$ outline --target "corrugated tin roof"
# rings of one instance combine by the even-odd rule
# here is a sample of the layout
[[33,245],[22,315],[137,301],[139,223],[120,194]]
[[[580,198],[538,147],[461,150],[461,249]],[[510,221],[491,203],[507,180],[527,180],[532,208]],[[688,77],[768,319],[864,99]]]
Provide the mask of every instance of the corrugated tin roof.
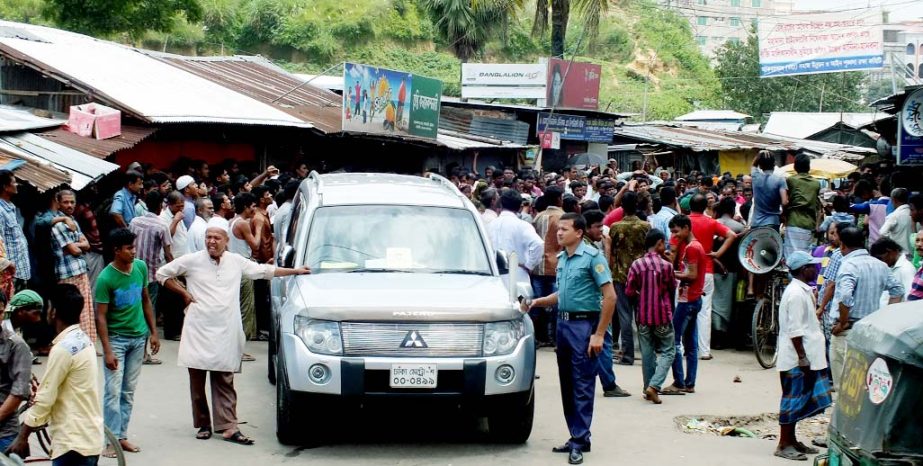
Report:
[[0,53],[15,61],[34,68],[127,113],[152,123],[222,123],[301,127],[312,127],[301,119],[275,108],[156,59],[127,46],[57,29],[12,22],[0,21]]
[[4,105],[0,105],[0,132],[15,132],[56,127],[62,125],[65,121],[40,117],[33,114],[27,109]]
[[327,133],[342,131],[342,97],[337,93],[311,85],[260,57],[246,56],[230,56],[192,57],[152,52],[144,52],[165,62],[212,82],[271,106],[305,122],[310,122],[315,128]]
[[744,114],[730,110],[697,110],[675,118],[678,121],[703,121],[726,120],[743,120],[751,117],[751,115]]
[[519,149],[527,147],[523,145],[510,142],[491,139],[474,135],[441,130],[437,135],[437,142],[453,150],[482,149]]
[[853,146],[849,146],[819,141],[797,139],[763,134],[717,131],[686,127],[649,125],[625,125],[615,127],[616,138],[622,137],[645,142],[661,144],[668,146],[679,147],[694,151],[752,150],[752,149],[777,151],[790,150],[803,150],[823,156],[839,153],[872,155],[876,153],[875,149]]
[[11,166],[16,177],[33,185],[39,192],[43,192],[71,182],[71,176],[67,173],[56,168],[48,164],[44,164],[32,161],[26,161],[0,150],[0,166]]
[[[552,111],[552,107],[542,107],[529,105],[498,103],[492,103],[475,100],[462,101],[455,97],[443,96],[441,100],[442,104],[450,106],[466,108],[477,108],[501,110],[511,110],[526,111],[535,113],[540,112],[548,112]],[[554,107],[553,112],[570,115],[577,115],[595,118],[603,118],[620,119],[638,115],[634,113],[619,113],[596,110]]]
[[318,75],[295,73],[293,75],[303,81],[309,81],[308,85],[332,91],[338,91],[342,92],[344,89],[344,79],[342,75],[338,76],[326,75]]
[[[25,132],[0,136],[0,151],[30,163],[56,170],[64,174],[67,183],[73,188],[78,190],[108,174],[119,169],[118,165],[111,163],[48,140],[31,133]],[[52,169],[46,172],[51,173]],[[26,179],[31,182],[34,180]]]
[[841,121],[847,126],[857,129],[876,121],[890,116],[889,114],[881,112],[851,113],[827,112],[772,112],[762,132],[774,135],[804,139],[816,134],[833,126]]
[[125,125],[121,126],[122,135],[116,137],[100,140],[90,137],[82,137],[64,129],[59,129],[38,133],[39,136],[48,140],[96,157],[104,159],[119,151],[133,147],[157,131],[157,128]]

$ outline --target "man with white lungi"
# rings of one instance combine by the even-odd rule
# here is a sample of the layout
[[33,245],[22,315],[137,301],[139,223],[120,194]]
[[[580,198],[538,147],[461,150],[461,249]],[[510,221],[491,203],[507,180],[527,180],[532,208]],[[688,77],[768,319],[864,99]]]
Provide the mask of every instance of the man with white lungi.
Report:
[[[178,365],[189,369],[194,426],[199,429],[196,438],[204,440],[211,438],[213,430],[222,433],[224,440],[244,445],[253,445],[253,440],[243,435],[237,428],[236,405],[236,393],[233,386],[233,374],[240,371],[245,339],[242,326],[239,304],[239,284],[242,277],[268,280],[274,277],[307,274],[311,271],[306,267],[291,269],[256,263],[226,250],[229,239],[227,231],[219,227],[209,227],[206,232],[205,250],[183,256],[157,270],[157,279],[162,285],[183,297],[186,306],[184,322],[178,355]],[[205,381],[207,374],[211,380],[212,415],[210,416],[205,391]],[[176,278],[186,277],[185,288]]]

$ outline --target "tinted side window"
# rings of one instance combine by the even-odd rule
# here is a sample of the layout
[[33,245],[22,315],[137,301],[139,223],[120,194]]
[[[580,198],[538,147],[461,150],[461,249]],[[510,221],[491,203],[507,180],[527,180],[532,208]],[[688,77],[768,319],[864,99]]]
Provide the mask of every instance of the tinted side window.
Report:
[[303,213],[306,208],[306,202],[302,194],[300,192],[296,197],[293,204],[291,218],[286,235],[286,243],[293,246],[295,239],[295,234],[299,221],[303,217]]

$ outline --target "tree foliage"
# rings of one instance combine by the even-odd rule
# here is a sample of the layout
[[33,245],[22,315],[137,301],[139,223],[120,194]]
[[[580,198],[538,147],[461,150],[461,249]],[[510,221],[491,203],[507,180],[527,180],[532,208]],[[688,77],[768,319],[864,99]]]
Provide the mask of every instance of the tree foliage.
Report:
[[756,35],[751,33],[747,41],[738,43],[728,42],[717,53],[718,60],[714,71],[721,82],[723,104],[727,108],[749,114],[759,121],[764,121],[770,112],[777,111],[815,112],[822,111],[864,111],[862,86],[863,76],[858,72],[836,73],[786,77],[760,78],[758,43]]
[[118,33],[128,33],[134,40],[147,31],[169,31],[174,24],[175,15],[182,14],[190,21],[195,22],[201,20],[202,10],[197,0],[46,0],[44,14],[58,25],[66,29],[93,35],[108,35]]
[[421,5],[429,14],[439,37],[445,44],[462,62],[466,62],[480,53],[488,42],[500,35],[504,35],[510,19],[520,8],[523,0],[421,0]]

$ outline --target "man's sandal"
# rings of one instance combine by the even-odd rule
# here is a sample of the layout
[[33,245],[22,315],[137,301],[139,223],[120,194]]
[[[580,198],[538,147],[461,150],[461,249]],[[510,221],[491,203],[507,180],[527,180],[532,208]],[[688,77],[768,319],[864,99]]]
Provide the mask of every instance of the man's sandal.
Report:
[[223,437],[224,441],[230,442],[242,445],[252,445],[255,443],[254,440],[247,437],[243,435],[240,431],[236,431],[229,437]]
[[788,446],[782,449],[775,449],[774,455],[785,459],[799,461],[806,461],[808,456],[796,450],[796,448],[792,446]]
[[204,427],[200,428],[196,435],[196,439],[203,440],[207,440],[211,438],[212,436],[212,431],[210,427]]

